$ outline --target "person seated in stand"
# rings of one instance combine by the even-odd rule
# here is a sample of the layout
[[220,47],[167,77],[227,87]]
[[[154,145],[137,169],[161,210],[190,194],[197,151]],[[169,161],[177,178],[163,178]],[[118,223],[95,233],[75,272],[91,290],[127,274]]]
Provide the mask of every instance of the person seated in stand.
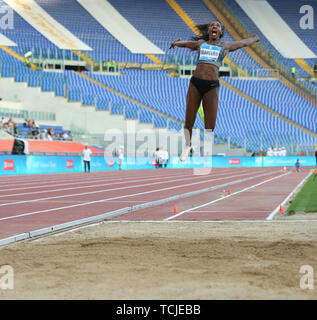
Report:
[[4,127],[3,126],[5,123],[5,119],[2,115],[2,118],[0,120],[0,127]]
[[55,138],[55,133],[53,129],[54,128],[49,128],[47,134],[47,138],[50,142],[51,141],[55,140],[56,136]]
[[47,136],[47,131],[48,130],[44,129],[43,130],[40,134],[40,140],[46,140],[47,138],[46,134]]
[[37,126],[33,126],[32,131],[31,129],[32,138],[35,139],[39,139],[40,131],[39,127]]

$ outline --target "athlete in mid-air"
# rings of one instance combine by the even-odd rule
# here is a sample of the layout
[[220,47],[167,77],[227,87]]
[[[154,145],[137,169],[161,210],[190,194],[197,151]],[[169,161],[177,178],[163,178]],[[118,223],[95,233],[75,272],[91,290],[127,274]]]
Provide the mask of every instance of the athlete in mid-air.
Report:
[[209,24],[196,25],[201,34],[200,36],[192,37],[191,41],[182,41],[179,39],[172,42],[169,48],[180,47],[188,48],[192,50],[197,50],[199,55],[196,69],[190,81],[186,102],[186,112],[184,130],[186,144],[181,155],[180,161],[186,161],[191,149],[191,142],[192,130],[196,117],[198,109],[202,101],[204,116],[205,131],[211,135],[215,127],[216,122],[218,105],[219,69],[227,52],[231,52],[253,44],[259,40],[257,34],[250,38],[232,42],[219,42],[224,34],[224,27],[219,21],[215,21]]

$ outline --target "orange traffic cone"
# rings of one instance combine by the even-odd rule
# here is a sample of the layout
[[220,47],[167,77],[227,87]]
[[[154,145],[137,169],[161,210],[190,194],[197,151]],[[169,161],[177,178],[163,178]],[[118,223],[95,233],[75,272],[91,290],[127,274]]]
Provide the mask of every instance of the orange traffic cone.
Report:
[[280,207],[279,212],[282,213],[284,212],[284,210],[281,204]]
[[229,187],[228,191],[228,195],[232,194],[231,193],[231,189]]
[[286,166],[284,166],[283,169],[283,171],[287,171]]
[[173,213],[178,213],[178,209],[176,204],[175,203]]

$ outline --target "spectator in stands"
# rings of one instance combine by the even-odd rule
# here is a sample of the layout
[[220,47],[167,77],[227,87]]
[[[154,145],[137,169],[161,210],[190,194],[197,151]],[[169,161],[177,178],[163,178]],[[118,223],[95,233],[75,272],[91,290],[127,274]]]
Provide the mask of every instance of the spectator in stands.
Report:
[[47,139],[50,141],[55,140],[56,136],[53,128],[49,128],[47,134]]
[[5,119],[3,116],[0,121],[0,128],[1,126],[2,128],[5,123]]
[[302,170],[302,166],[300,162],[299,163],[299,159],[298,158],[295,164],[295,168],[296,172],[301,172]]
[[38,126],[34,125],[31,130],[32,138],[35,139],[39,139],[40,133],[40,128]]
[[33,124],[31,120],[27,120],[27,126],[30,128],[34,127],[33,126]]
[[296,74],[296,69],[297,68],[293,67],[291,69],[291,74],[294,79]]
[[63,134],[61,131],[57,136],[57,140],[62,141],[63,139]]
[[215,127],[217,114],[218,105],[219,69],[226,54],[251,45],[260,40],[257,34],[250,38],[232,42],[221,42],[220,40],[224,34],[224,27],[218,20],[211,23],[198,25],[196,27],[199,31],[201,35],[192,37],[191,41],[180,41],[181,39],[176,40],[171,43],[170,48],[179,47],[188,48],[199,52],[197,66],[188,88],[186,103],[186,112],[184,129],[186,144],[180,158],[181,161],[186,161],[190,153],[191,145],[192,130],[201,101],[202,101],[204,113],[204,122],[207,135],[211,135]]
[[66,131],[62,133],[62,140],[65,141],[71,141],[72,139],[71,138],[71,134],[69,130],[68,132]]
[[14,136],[14,123],[11,118],[10,118],[7,124],[7,131],[10,135]]
[[40,140],[46,140],[47,138],[47,131],[48,130],[44,129],[43,130],[40,134]]
[[108,65],[109,69],[109,72],[115,72],[116,70],[115,71],[116,67],[116,63],[115,60],[111,60],[113,61],[110,61]]
[[18,126],[17,123],[14,122],[14,126],[13,129],[15,138],[16,137],[18,136],[19,132]]
[[3,126],[3,130],[7,133],[11,134],[7,123],[4,123]]
[[90,167],[91,157],[92,151],[87,147],[89,146],[85,146],[85,148],[82,153],[83,155],[84,167],[84,171],[89,173],[90,171]]

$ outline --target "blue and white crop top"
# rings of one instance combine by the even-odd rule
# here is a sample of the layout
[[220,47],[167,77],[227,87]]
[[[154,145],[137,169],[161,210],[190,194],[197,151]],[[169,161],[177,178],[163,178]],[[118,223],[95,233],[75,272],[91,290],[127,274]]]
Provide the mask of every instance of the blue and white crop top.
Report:
[[211,45],[206,42],[204,42],[200,47],[199,51],[198,60],[197,64],[202,63],[210,64],[214,65],[219,69],[222,64],[223,60],[225,56],[225,51],[223,47],[219,42],[215,45]]

